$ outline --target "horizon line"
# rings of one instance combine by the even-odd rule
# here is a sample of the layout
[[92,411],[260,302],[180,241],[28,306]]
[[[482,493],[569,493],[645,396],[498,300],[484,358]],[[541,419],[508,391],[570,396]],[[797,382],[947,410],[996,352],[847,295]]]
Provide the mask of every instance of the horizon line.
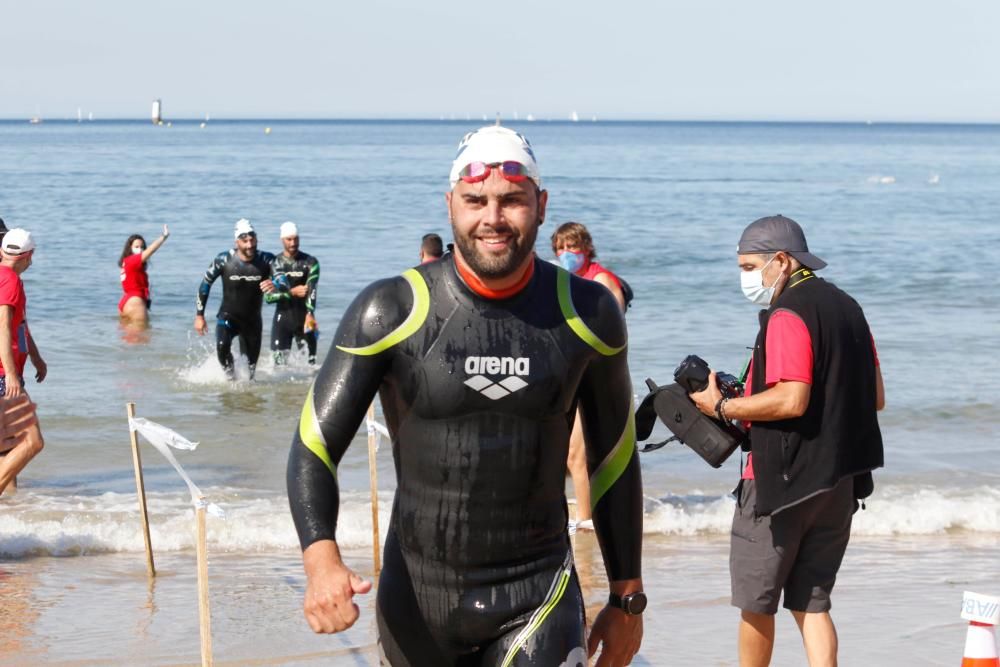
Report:
[[[793,124],[842,125],[961,125],[992,126],[1000,125],[1000,120],[937,120],[815,119],[790,118],[786,119],[726,118],[672,118],[638,117],[633,118],[613,117],[602,118],[596,116],[586,119],[574,120],[567,118],[513,118],[500,116],[502,123],[519,123],[584,125],[599,123],[730,124]],[[479,122],[494,123],[496,119],[442,117],[410,116],[390,117],[386,116],[242,116],[205,118],[192,116],[179,116],[163,119],[163,123],[266,122],[381,122],[462,123]],[[42,122],[80,124],[99,122],[143,122],[152,124],[150,117],[114,116],[82,120],[72,117],[50,117],[38,116]],[[35,117],[0,115],[0,123],[30,123]]]

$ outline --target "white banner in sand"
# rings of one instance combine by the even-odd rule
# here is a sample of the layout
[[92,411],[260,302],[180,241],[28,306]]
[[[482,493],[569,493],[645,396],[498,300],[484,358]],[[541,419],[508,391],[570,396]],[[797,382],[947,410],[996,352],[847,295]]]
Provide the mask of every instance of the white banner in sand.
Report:
[[129,428],[139,433],[163,455],[174,468],[186,484],[190,492],[193,505],[197,508],[204,507],[208,513],[220,518],[224,518],[224,511],[213,503],[207,501],[199,488],[194,483],[179,464],[170,449],[187,450],[191,451],[196,449],[198,442],[192,442],[165,426],[140,417],[129,418]]

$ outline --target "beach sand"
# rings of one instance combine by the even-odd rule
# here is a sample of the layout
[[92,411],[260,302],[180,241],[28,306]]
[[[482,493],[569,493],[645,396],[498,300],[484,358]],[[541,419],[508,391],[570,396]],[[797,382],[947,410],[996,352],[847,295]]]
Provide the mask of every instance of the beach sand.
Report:
[[[101,555],[66,558],[38,557],[0,563],[0,665],[195,665],[200,662],[194,552],[180,551],[157,555],[158,577],[149,582],[141,553]],[[958,615],[963,590],[988,587],[1000,538],[943,536],[932,539],[856,537],[848,552],[834,596],[833,614],[840,633],[842,665],[923,665],[958,664],[966,630]],[[358,598],[362,616],[351,630],[334,636],[314,636],[300,613],[304,579],[298,553],[289,551],[278,553],[211,553],[209,563],[215,665],[377,665],[373,611],[374,593]],[[723,537],[646,537],[644,579],[650,602],[645,618],[645,641],[634,665],[736,665],[735,631],[738,612],[728,604],[728,540]],[[591,532],[574,536],[577,564],[591,620],[605,601],[606,587],[596,539]],[[774,665],[803,665],[806,661],[791,615],[779,612]],[[356,548],[345,551],[346,560],[366,577],[372,577],[371,549]]]

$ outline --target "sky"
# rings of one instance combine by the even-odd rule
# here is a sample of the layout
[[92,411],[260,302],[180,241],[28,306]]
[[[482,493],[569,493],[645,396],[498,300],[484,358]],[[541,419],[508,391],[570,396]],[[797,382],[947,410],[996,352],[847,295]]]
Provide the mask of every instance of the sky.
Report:
[[813,0],[603,0],[467,3],[426,0],[301,1],[180,0],[158,3],[129,0],[0,0],[0,118],[75,118],[78,108],[99,118],[148,118],[152,99],[162,98],[165,118],[419,118],[532,115],[537,118],[565,119],[575,110],[581,118],[609,119],[1000,122],[1000,3],[995,0],[839,0],[830,3]]

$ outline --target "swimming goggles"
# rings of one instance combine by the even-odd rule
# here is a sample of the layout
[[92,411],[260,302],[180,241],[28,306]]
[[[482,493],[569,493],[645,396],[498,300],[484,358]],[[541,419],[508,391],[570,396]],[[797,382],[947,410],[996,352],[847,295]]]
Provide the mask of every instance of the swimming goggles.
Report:
[[481,182],[487,179],[494,168],[499,168],[502,176],[505,180],[516,183],[522,182],[530,178],[527,166],[515,161],[507,161],[489,164],[479,161],[467,164],[458,174],[460,179],[467,183],[474,183]]
[[256,238],[256,232],[247,232],[239,235],[237,238],[239,240],[245,241],[251,238]]

